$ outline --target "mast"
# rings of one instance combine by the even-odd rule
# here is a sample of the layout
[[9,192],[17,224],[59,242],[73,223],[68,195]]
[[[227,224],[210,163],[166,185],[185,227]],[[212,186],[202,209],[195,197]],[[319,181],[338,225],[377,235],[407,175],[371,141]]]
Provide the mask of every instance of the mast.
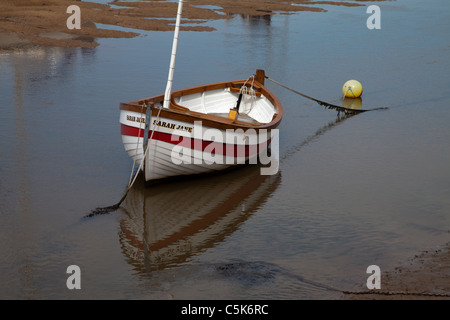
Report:
[[176,55],[178,40],[179,31],[182,11],[183,1],[184,0],[179,0],[178,7],[174,36],[172,48],[171,59],[170,63],[168,79],[164,98],[164,102],[163,106],[164,108],[168,108],[169,107],[171,91],[172,87],[173,77],[174,72]]

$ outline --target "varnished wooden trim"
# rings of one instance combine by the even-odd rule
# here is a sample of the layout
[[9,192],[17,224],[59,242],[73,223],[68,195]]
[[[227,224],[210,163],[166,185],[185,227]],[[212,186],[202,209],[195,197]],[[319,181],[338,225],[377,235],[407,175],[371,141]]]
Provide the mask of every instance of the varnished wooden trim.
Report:
[[[241,89],[241,88],[230,87],[230,91],[233,92],[240,93]],[[261,92],[257,92],[259,91],[255,92],[255,94],[258,98],[259,97],[262,95]]]
[[[279,99],[263,85],[256,80],[253,84],[253,88],[263,95],[274,105],[276,112],[271,122],[259,125],[236,120],[234,121],[230,119],[192,111],[175,103],[174,99],[186,95],[219,89],[228,88],[239,88],[248,80],[244,80],[228,81],[193,87],[174,91],[171,96],[170,109],[161,109],[160,116],[163,117],[190,123],[197,121],[202,121],[202,125],[223,130],[230,129],[244,129],[253,128],[257,130],[262,129],[273,129],[278,127],[282,119],[283,113],[283,109]],[[150,98],[127,102],[120,103],[120,109],[142,113],[146,113],[146,107],[142,107],[143,101],[147,104],[151,103],[153,104],[162,103],[165,95],[158,95]],[[153,107],[152,116],[156,116],[159,112],[159,108]]]

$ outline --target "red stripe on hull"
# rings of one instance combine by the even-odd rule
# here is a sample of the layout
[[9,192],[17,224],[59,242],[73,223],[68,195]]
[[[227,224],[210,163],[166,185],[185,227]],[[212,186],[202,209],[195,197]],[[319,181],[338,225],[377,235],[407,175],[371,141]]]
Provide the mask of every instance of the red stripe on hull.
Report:
[[[152,137],[152,140],[156,140],[193,149],[194,150],[199,150],[213,154],[218,154],[226,156],[243,156],[247,157],[257,155],[261,150],[265,150],[270,143],[270,139],[257,145],[239,145],[222,143],[211,141],[207,141],[176,135],[155,131],[152,135],[152,131],[149,132],[148,138]],[[124,135],[143,138],[145,130],[130,126],[121,124],[121,134]]]

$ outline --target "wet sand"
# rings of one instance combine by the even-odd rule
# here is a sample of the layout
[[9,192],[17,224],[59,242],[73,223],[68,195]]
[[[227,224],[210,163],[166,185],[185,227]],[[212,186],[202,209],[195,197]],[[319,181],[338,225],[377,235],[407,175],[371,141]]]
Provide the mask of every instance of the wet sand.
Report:
[[[139,30],[166,31],[173,31],[178,4],[174,2],[111,2],[111,4],[102,4],[84,1],[38,0],[8,0],[0,4],[0,49],[9,49],[31,45],[39,45],[73,47],[95,47],[99,45],[95,38],[131,38],[139,35]],[[184,3],[182,24],[189,22],[189,26],[181,26],[181,30],[202,31],[214,31],[213,27],[203,25],[209,21],[219,19],[230,19],[235,15],[244,15],[255,16],[279,14],[290,14],[301,11],[325,12],[320,6],[325,4],[330,5],[360,6],[363,4],[357,3],[297,0],[289,3],[279,0],[260,2],[255,6],[255,0],[239,1],[222,0],[214,2],[214,7],[208,0],[191,0]],[[69,5],[76,5],[80,7],[81,15],[81,28],[69,30],[66,23],[71,14],[66,12]],[[133,31],[110,30],[95,25],[100,24],[133,29]]]
[[398,266],[393,270],[381,273],[381,286],[380,290],[374,289],[369,292],[366,288],[355,288],[353,292],[361,292],[361,294],[346,293],[342,299],[387,300],[411,300],[450,299],[450,243],[448,243],[441,247],[421,252],[412,257],[404,263]]

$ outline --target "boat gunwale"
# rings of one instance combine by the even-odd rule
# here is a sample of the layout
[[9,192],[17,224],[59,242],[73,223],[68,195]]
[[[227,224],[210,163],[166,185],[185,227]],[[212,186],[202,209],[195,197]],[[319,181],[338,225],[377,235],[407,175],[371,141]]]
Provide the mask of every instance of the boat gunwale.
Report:
[[[241,79],[243,80],[227,81],[203,85],[172,91],[170,105],[169,109],[165,108],[160,108],[152,107],[152,116],[156,116],[160,111],[160,117],[167,118],[192,123],[201,120],[203,125],[210,127],[224,130],[228,129],[251,128],[258,130],[263,129],[274,129],[280,124],[283,114],[283,109],[281,103],[275,95],[262,84],[255,80],[252,84],[256,92],[260,92],[263,95],[271,102],[275,109],[275,113],[271,121],[267,123],[255,124],[242,121],[225,118],[218,116],[192,111],[185,107],[178,105],[174,99],[182,96],[219,89],[232,88],[241,88],[245,83],[249,86],[248,79]],[[149,98],[120,103],[120,110],[137,112],[145,114],[149,103],[159,103],[163,101],[165,95],[161,94]]]

